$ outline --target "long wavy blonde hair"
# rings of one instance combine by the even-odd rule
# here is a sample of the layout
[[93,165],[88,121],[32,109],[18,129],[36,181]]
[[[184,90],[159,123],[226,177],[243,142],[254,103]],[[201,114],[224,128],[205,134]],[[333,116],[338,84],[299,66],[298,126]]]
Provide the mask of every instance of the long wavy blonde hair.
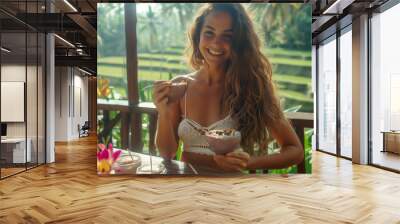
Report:
[[249,15],[241,4],[237,3],[209,3],[199,9],[188,34],[188,44],[187,51],[189,63],[193,69],[199,70],[204,65],[204,59],[199,50],[200,35],[206,16],[213,12],[226,12],[231,16],[233,29],[233,36],[231,46],[232,52],[226,68],[225,82],[223,94],[220,104],[223,111],[228,112],[237,120],[242,137],[241,145],[249,154],[254,154],[254,148],[258,143],[259,153],[265,153],[268,144],[271,139],[268,133],[267,129],[273,126],[278,120],[285,119],[272,79],[272,68],[270,62],[261,52],[261,42],[257,35]]

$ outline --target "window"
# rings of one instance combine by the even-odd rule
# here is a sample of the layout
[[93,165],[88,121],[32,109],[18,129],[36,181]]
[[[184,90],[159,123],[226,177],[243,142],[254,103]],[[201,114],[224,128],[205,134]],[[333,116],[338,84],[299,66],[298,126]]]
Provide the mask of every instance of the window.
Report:
[[352,38],[351,25],[340,37],[340,145],[340,149],[341,155],[350,158],[352,157]]
[[[0,146],[0,179],[45,163],[45,71],[44,65],[46,56],[45,47],[46,42],[45,35],[38,30],[26,26],[23,22],[19,22],[12,16],[0,12],[1,27],[0,30],[0,40],[1,52],[0,63],[1,98],[3,99],[8,96],[13,95],[16,101],[2,101],[0,108],[2,116],[1,123],[4,128],[2,135],[2,143]],[[32,13],[36,15],[44,12],[40,5],[45,5],[42,0],[33,2],[18,2],[21,17],[25,13]],[[14,2],[1,2],[0,6],[15,6]],[[16,103],[17,112],[10,109],[13,103]]]
[[318,146],[320,150],[332,153],[336,153],[336,40],[336,36],[331,36],[326,42],[321,44],[318,49],[318,93],[318,125],[319,129],[318,134]]
[[372,163],[378,165],[398,170],[400,170],[400,155],[388,152],[381,152],[384,150],[384,137],[382,132],[400,131],[400,106],[399,102],[400,88],[400,64],[398,60],[398,54],[400,51],[400,46],[398,42],[400,38],[400,32],[396,28],[400,19],[400,4],[399,4],[380,14],[375,14],[371,19],[371,27],[372,31],[371,44],[371,58],[372,62],[371,85],[371,111]]

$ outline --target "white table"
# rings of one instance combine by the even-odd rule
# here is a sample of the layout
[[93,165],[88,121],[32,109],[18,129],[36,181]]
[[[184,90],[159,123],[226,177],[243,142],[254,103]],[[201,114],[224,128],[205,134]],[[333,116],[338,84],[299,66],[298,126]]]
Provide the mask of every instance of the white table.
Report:
[[[2,153],[10,150],[9,149],[8,147],[13,147],[12,150],[12,163],[20,163],[31,162],[31,145],[32,143],[30,138],[26,138],[27,145],[27,149],[25,152],[25,138],[7,138],[5,139],[1,139],[2,149]],[[6,150],[3,150],[3,147],[7,147]],[[25,160],[27,157],[27,161]]]

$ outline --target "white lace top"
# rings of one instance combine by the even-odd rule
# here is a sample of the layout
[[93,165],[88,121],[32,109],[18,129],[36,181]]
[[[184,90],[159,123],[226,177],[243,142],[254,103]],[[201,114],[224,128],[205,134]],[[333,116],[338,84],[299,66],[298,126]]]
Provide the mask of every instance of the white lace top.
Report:
[[205,130],[224,129],[237,129],[237,124],[233,118],[229,115],[223,119],[213,123],[207,127],[204,127],[193,120],[187,117],[187,108],[186,104],[187,96],[187,90],[184,97],[184,104],[185,110],[183,118],[178,127],[178,136],[183,142],[184,151],[197,153],[211,155],[216,154],[210,149],[205,136],[200,133],[202,130],[207,131]]

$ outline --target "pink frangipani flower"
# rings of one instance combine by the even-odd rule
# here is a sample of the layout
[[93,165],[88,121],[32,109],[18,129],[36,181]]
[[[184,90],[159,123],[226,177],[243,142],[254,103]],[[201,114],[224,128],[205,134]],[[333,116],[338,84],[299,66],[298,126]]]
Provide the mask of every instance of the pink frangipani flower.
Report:
[[120,150],[116,150],[118,151],[113,152],[112,157],[113,161],[116,161],[119,157],[122,151]]
[[114,152],[112,143],[109,143],[107,149],[106,146],[103,144],[98,144],[98,149],[101,150],[97,152],[98,168],[99,171],[102,172],[106,172],[110,171],[110,169],[113,163],[118,159],[121,154],[122,151],[121,150],[117,150],[115,151]]
[[100,148],[100,151],[105,149],[107,147],[103,144],[102,143],[98,144],[98,146],[99,150]]

